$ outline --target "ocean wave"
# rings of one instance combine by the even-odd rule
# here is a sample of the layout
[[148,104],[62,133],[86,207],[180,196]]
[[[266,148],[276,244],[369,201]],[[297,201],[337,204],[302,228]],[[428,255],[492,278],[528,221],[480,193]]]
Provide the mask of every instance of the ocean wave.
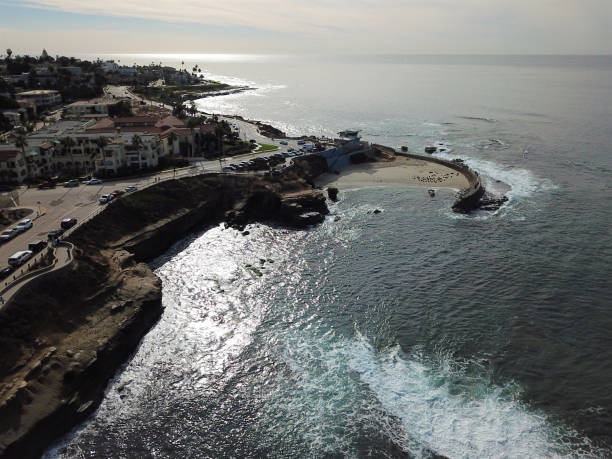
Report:
[[[485,182],[485,189],[487,180],[500,181],[506,184],[511,188],[507,193],[508,198],[512,201],[533,196],[537,192],[553,190],[559,188],[549,179],[539,177],[529,170],[511,166],[503,165],[493,161],[461,155],[461,157],[468,166],[479,173],[483,178]],[[456,158],[456,156],[448,153],[437,153],[436,156],[445,159],[450,160]]]
[[350,367],[376,395],[383,407],[401,420],[410,441],[404,442],[412,455],[421,456],[424,449],[450,457],[536,457],[592,455],[595,449],[588,439],[582,438],[575,432],[563,426],[554,426],[544,415],[531,411],[518,400],[515,386],[501,387],[491,384],[486,378],[478,379],[472,375],[468,377],[460,364],[448,360],[446,356],[434,367],[417,358],[404,358],[398,346],[378,354],[363,336],[358,334],[351,347]]
[[280,340],[285,342],[280,357],[287,369],[275,391],[267,396],[259,427],[267,432],[271,446],[300,431],[301,441],[316,455],[359,455],[355,445],[367,438],[382,438],[414,457],[429,457],[432,453],[452,457],[524,457],[587,456],[595,454],[596,450],[589,440],[563,425],[554,424],[546,415],[532,410],[521,402],[519,386],[511,382],[503,387],[491,382],[485,362],[458,362],[444,352],[425,358],[417,352],[408,356],[397,346],[378,352],[367,338],[357,331],[352,338],[340,336],[331,330],[318,336],[312,334],[312,330],[288,333]]
[[490,123],[495,123],[498,121],[497,120],[493,118],[474,116],[457,116],[460,118],[468,120],[482,121]]

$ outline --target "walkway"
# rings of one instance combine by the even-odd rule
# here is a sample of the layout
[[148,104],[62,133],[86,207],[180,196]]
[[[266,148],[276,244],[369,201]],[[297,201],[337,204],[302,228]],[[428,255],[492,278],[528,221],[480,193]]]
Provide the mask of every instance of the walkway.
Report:
[[[2,290],[0,290],[0,310],[8,305],[10,301],[19,290],[26,285],[33,279],[62,269],[71,264],[73,260],[72,251],[74,247],[69,242],[61,241],[53,251],[54,260],[52,264],[34,271],[26,272],[22,275],[12,282],[8,279],[2,283]],[[30,266],[34,261],[42,259],[48,248],[40,252],[25,265],[15,271],[19,273],[23,271],[24,267]]]

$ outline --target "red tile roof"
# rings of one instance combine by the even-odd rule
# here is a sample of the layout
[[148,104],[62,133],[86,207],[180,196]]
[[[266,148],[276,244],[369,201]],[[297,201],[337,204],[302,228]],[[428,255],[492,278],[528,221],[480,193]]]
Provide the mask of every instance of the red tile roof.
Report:
[[3,150],[5,151],[0,151],[0,161],[7,161],[7,160],[15,158],[20,152],[19,150]]
[[181,120],[174,116],[171,115],[159,120],[155,125],[155,127],[163,128],[176,127],[185,127],[185,123]]

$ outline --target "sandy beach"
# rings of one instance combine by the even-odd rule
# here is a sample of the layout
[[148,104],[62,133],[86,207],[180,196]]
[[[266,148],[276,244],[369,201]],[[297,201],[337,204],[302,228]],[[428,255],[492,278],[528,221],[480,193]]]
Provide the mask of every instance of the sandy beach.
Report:
[[396,157],[395,161],[351,165],[341,170],[339,175],[332,173],[325,173],[317,178],[316,185],[323,187],[332,183],[340,189],[348,189],[372,186],[384,186],[388,185],[395,186],[460,189],[467,188],[469,184],[467,179],[463,174],[443,165],[417,159],[402,157]]

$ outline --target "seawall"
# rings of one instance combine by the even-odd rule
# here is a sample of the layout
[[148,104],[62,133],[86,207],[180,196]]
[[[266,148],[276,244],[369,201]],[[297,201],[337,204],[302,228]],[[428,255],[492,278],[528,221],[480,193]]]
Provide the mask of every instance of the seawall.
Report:
[[469,187],[459,191],[455,201],[452,206],[452,210],[459,213],[467,213],[479,207],[480,200],[485,193],[485,189],[481,182],[479,174],[475,171],[466,166],[458,164],[438,158],[396,151],[387,147],[379,145],[373,145],[373,148],[379,149],[383,151],[387,151],[392,152],[396,155],[440,164],[457,171],[464,175],[468,181]]

